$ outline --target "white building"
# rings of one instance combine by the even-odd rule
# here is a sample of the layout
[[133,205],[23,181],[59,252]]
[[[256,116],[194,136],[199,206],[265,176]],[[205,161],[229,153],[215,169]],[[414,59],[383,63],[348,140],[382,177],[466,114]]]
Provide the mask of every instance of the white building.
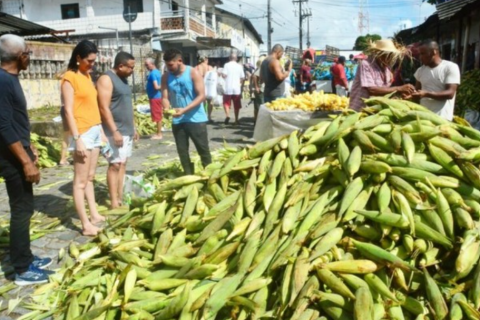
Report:
[[261,35],[257,31],[249,19],[223,9],[217,8],[216,11],[216,19],[217,23],[216,30],[218,38],[223,39],[228,41],[217,41],[216,48],[207,50],[202,50],[198,53],[207,56],[215,61],[226,62],[231,52],[235,50],[239,57],[244,57],[244,62],[249,62],[254,65],[261,54],[260,47],[263,42]]
[[123,13],[129,10],[137,13],[137,17],[131,26],[135,44],[139,45],[150,44],[152,49],[166,48],[173,46],[183,51],[186,56],[187,63],[194,63],[196,58],[197,50],[208,48],[197,40],[197,38],[217,38],[215,5],[223,3],[219,0],[104,0],[100,1],[88,0],[1,0],[0,5],[0,11],[47,26],[58,31],[57,36],[65,36],[69,39],[88,38],[96,41],[99,46],[115,48],[128,45],[129,24],[123,19]]

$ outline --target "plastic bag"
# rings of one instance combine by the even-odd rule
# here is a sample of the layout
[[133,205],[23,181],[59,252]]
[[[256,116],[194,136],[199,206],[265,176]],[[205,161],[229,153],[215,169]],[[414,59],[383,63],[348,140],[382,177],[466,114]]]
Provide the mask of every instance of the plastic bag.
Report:
[[151,113],[150,106],[149,104],[139,104],[141,105],[137,105],[136,110],[140,113],[145,114],[149,114]]
[[222,106],[223,104],[223,96],[221,95],[217,95],[213,100],[213,105],[216,106]]
[[143,175],[135,176],[129,175],[125,176],[123,192],[124,198],[124,202],[127,204],[131,204],[131,200],[133,197],[138,198],[148,198],[152,196],[155,190],[154,186],[150,183],[144,181]]

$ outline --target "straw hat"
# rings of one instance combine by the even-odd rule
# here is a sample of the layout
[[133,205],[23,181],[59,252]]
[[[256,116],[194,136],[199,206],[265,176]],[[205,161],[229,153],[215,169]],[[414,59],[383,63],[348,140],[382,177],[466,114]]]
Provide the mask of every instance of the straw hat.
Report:
[[383,57],[387,63],[391,66],[402,62],[405,57],[410,57],[410,51],[406,47],[399,44],[390,39],[382,39],[370,43],[368,49],[366,50],[369,56],[371,56],[375,59]]

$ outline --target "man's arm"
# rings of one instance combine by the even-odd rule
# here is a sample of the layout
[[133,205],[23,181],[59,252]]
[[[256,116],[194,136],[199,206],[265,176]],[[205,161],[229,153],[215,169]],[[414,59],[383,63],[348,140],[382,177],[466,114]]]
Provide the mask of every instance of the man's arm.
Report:
[[273,73],[278,81],[282,81],[286,79],[289,76],[290,68],[288,70],[282,71],[282,69],[279,61],[277,60],[272,60],[272,62],[269,67],[271,72]]
[[110,108],[113,89],[113,84],[109,76],[103,75],[97,80],[97,91],[98,93],[97,98],[101,115],[102,121],[113,135],[114,140],[116,147],[123,147],[123,136],[119,131],[116,125],[112,114]]
[[342,67],[340,71],[340,77],[342,81],[342,85],[348,90],[348,81],[346,75],[345,68],[342,64]]
[[254,90],[257,93],[261,92],[260,91],[260,82],[259,82],[260,80],[258,76],[254,74],[252,75],[252,79]]
[[171,105],[170,104],[168,92],[168,82],[167,84],[168,76],[168,72],[166,72],[162,75],[161,82],[162,104],[164,110],[166,110],[170,109]]
[[7,145],[9,149],[23,166],[26,181],[33,183],[38,183],[40,180],[40,172],[26,151],[12,125],[13,123],[13,107],[12,102],[7,92],[13,92],[13,90],[7,88],[7,90],[2,92],[0,96],[0,140]]
[[381,87],[373,86],[373,78],[369,75],[371,71],[370,67],[364,63],[361,63],[358,68],[358,72],[360,72],[360,81],[362,86],[368,91],[371,96],[381,96],[396,92],[401,94],[407,96],[411,95],[415,90],[414,86],[410,84],[399,86]]
[[201,76],[195,69],[191,69],[191,76],[193,83],[195,92],[197,96],[196,97],[191,103],[184,108],[180,108],[174,109],[178,112],[172,116],[176,117],[180,116],[182,115],[197,107],[203,102],[205,101],[205,90],[203,78]]
[[405,84],[407,85],[388,87],[366,87],[366,88],[371,96],[381,96],[396,92],[407,95],[411,95],[414,92],[415,88],[410,84]]
[[224,67],[222,70],[221,75],[223,78],[227,78],[228,70],[228,66],[226,63]]
[[[432,92],[423,90],[421,90],[421,85],[420,83],[420,87],[416,89],[418,90],[412,94],[412,97],[417,99],[426,98],[442,101],[453,99],[455,95],[458,88],[458,84],[446,84],[445,86],[445,90],[440,91],[436,92]],[[417,84],[419,83],[418,81]]]
[[152,81],[154,89],[158,91],[162,90],[161,89],[161,75],[159,71],[155,72],[155,73],[153,77],[153,81]]

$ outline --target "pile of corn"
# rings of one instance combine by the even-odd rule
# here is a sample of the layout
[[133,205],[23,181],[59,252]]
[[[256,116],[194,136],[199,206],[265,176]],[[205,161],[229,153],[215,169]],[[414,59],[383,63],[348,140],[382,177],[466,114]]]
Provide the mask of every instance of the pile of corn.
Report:
[[[145,114],[138,112],[134,112],[134,120],[136,129],[139,135],[142,136],[155,134],[157,131],[157,125],[152,120],[150,114]],[[138,98],[134,105],[137,106],[142,104],[148,106],[149,102],[148,96],[145,95]],[[171,118],[164,116],[162,119],[162,127],[165,129],[171,129]]]
[[44,137],[34,133],[31,133],[31,137],[30,135],[32,145],[37,149],[38,153],[38,166],[41,168],[49,168],[53,167],[57,165],[60,159],[60,144],[55,142],[51,139],[47,137]]
[[23,320],[52,315],[56,319],[268,319],[363,319],[480,319],[480,238],[479,234],[480,200],[480,171],[475,164],[480,158],[480,132],[469,127],[449,122],[415,104],[383,98],[367,100],[369,106],[363,113],[347,112],[330,121],[323,121],[303,132],[262,142],[237,152],[224,163],[214,163],[199,174],[161,182],[153,199],[137,202],[94,241],[81,247],[71,246],[63,268],[52,279],[51,283],[38,288],[33,295],[33,303],[23,306],[35,310]]
[[339,111],[348,108],[349,100],[347,97],[341,97],[334,94],[326,94],[322,91],[315,91],[312,93],[307,92],[307,93],[297,95],[286,98],[277,99],[270,103],[266,103],[266,106],[270,109],[277,111],[302,110],[307,112],[320,111]]

